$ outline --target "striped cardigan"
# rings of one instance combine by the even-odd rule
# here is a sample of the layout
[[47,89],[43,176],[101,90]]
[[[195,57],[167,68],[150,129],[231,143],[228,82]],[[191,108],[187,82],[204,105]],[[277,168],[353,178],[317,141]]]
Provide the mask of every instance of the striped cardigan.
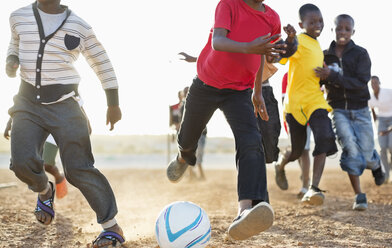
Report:
[[19,9],[13,12],[10,17],[10,26],[12,35],[7,54],[7,60],[10,58],[19,59],[20,67],[20,74],[22,81],[19,93],[34,101],[46,104],[54,103],[75,95],[78,95],[77,88],[80,81],[80,77],[73,64],[77,59],[81,52],[99,79],[106,93],[109,106],[118,105],[118,85],[116,76],[111,63],[103,47],[96,37],[91,27],[83,20],[64,6],[67,12],[67,16],[59,28],[52,34],[45,36],[36,2],[28,6]]

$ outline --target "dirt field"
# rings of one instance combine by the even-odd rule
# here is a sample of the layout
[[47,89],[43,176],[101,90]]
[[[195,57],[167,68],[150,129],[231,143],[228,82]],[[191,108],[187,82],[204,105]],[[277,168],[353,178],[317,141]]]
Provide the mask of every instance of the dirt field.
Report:
[[[290,187],[288,191],[280,191],[275,184],[272,168],[268,167],[268,174],[270,198],[276,216],[274,224],[269,230],[248,240],[240,242],[228,239],[226,233],[227,228],[235,216],[237,208],[236,197],[236,170],[206,170],[207,181],[189,182],[187,177],[177,184],[170,184],[166,178],[164,170],[104,170],[103,172],[108,178],[115,192],[119,209],[117,220],[124,230],[127,241],[123,247],[158,247],[153,233],[155,220],[159,212],[166,204],[179,200],[188,200],[200,205],[208,213],[212,227],[212,237],[208,247],[323,247],[392,247],[392,184],[375,186],[370,171],[366,171],[362,177],[362,186],[368,197],[369,209],[363,212],[358,212],[351,210],[354,197],[347,176],[339,169],[327,169],[323,176],[320,188],[327,190],[325,204],[320,207],[303,206],[296,198],[296,194],[300,187],[299,171],[289,169],[287,173]],[[17,181],[12,172],[0,169],[0,183],[18,182],[16,187],[0,189],[0,247],[84,247],[93,240],[100,230],[100,226],[96,223],[94,214],[79,191],[70,185],[68,197],[56,201],[56,220],[48,227],[44,227],[36,222],[33,212],[35,205],[36,195],[29,191],[25,185]]]

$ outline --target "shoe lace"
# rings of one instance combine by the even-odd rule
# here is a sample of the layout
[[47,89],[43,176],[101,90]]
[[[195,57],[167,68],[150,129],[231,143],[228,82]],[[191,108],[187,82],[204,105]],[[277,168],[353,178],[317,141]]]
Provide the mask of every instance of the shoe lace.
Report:
[[319,188],[313,185],[311,185],[311,189],[312,189],[317,192],[319,192],[326,193],[327,191],[326,190],[322,190]]

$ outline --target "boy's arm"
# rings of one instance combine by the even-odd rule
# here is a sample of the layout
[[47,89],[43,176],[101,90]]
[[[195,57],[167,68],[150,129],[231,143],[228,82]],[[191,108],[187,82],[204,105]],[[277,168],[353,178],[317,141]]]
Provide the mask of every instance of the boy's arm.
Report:
[[254,108],[254,112],[255,116],[259,115],[263,121],[268,121],[269,118],[265,104],[262,94],[262,77],[264,65],[264,61],[265,59],[263,54],[261,57],[261,63],[258,71],[256,75],[255,84],[252,96],[252,101]]
[[18,59],[19,53],[19,35],[18,35],[16,30],[15,30],[13,17],[11,16],[9,19],[10,26],[11,32],[11,38],[8,49],[7,53],[6,64],[6,72],[7,76],[12,77],[16,77],[16,72],[19,66],[19,57]]
[[[371,73],[370,71],[371,67],[371,62],[368,54],[365,50],[361,56],[356,59],[356,64],[357,62],[356,68],[355,77],[346,76],[338,72],[333,70],[328,70],[330,71],[326,79],[327,81],[341,86],[346,89],[356,90],[361,89],[368,87],[367,84],[370,79]],[[329,68],[321,68],[327,70]]]
[[228,30],[223,28],[214,28],[213,33],[212,42],[212,46],[214,50],[218,51],[222,51],[236,53],[255,54],[275,56],[279,53],[286,53],[282,48],[286,46],[283,44],[274,44],[270,42],[277,39],[280,37],[280,34],[275,34],[277,35],[270,36],[270,34],[256,38],[256,39],[250,42],[240,42],[234,41],[228,38],[227,39]]
[[120,120],[122,116],[121,111],[119,107],[119,103],[118,86],[117,79],[113,67],[103,46],[97,39],[91,27],[87,32],[87,33],[83,41],[82,53],[86,59],[91,68],[92,68],[99,79],[106,94],[108,110],[107,108],[107,118],[106,122],[107,126],[110,122],[110,130],[113,130],[114,124]]
[[[293,55],[297,50],[298,45],[298,41],[296,35],[296,31],[294,27],[289,24],[287,26],[283,27],[284,31],[286,32],[287,36],[286,40],[284,42],[287,46],[285,49],[286,53],[285,54],[281,54],[279,55],[283,58],[287,58]],[[281,42],[283,41],[278,41]]]
[[374,108],[371,108],[372,115],[374,122],[377,120],[377,116],[375,112]]
[[279,40],[275,43],[280,44],[284,44],[286,45],[285,49],[285,53],[278,54],[280,55],[276,57],[269,56],[266,56],[266,61],[269,63],[276,63],[280,62],[283,58],[288,58],[295,54],[297,50],[298,46],[298,41],[295,28],[289,24],[287,26],[283,27],[284,30],[287,35],[287,37],[285,41],[281,40]]

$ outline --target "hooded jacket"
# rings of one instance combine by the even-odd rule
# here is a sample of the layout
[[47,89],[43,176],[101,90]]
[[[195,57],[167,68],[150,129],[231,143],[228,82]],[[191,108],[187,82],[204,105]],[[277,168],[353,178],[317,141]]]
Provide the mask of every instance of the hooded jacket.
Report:
[[328,66],[331,62],[329,61],[337,61],[339,68],[338,70],[331,69],[331,73],[327,79],[325,84],[327,92],[327,102],[335,109],[352,109],[350,110],[360,109],[368,106],[368,102],[370,96],[367,84],[371,76],[371,61],[367,50],[357,45],[351,40],[346,46],[343,52],[342,58],[340,59],[335,55],[336,43],[335,41],[332,42],[328,50],[324,50],[325,61]]

